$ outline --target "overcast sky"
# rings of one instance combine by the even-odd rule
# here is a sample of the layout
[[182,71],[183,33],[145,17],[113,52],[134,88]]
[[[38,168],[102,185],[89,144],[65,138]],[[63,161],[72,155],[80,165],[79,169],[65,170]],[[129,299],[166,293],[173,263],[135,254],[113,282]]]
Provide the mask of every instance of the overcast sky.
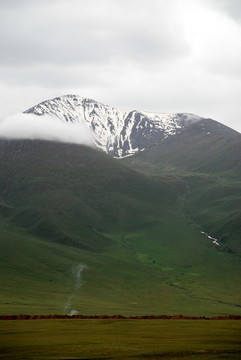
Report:
[[124,110],[139,110],[161,112],[190,112],[201,116],[210,117],[241,131],[241,0],[20,0],[0,0],[0,119],[24,110],[44,100],[66,94],[78,94]]

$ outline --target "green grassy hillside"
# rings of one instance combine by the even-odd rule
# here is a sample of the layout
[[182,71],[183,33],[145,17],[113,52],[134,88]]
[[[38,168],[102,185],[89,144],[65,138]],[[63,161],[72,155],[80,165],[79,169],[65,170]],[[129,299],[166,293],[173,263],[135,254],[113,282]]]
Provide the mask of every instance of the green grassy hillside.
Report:
[[[190,216],[197,201],[191,194],[190,173],[186,171],[185,179],[179,172],[160,172],[157,166],[152,173],[146,168],[148,174],[142,174],[96,150],[82,146],[38,141],[0,141],[0,239],[1,295],[0,313],[15,313],[38,314],[56,313],[113,314],[166,314],[209,315],[241,313],[239,283],[241,272],[238,250],[230,251],[218,247],[200,233],[201,218]],[[238,243],[233,236],[233,245]]]
[[240,156],[241,150],[241,135],[223,132],[217,127],[206,127],[205,121],[191,126],[184,132],[172,137],[135,156],[122,160],[127,165],[156,179],[171,181],[176,177],[176,182],[182,183],[185,190],[184,195],[180,198],[180,202],[183,212],[188,216],[203,230],[220,239],[224,247],[228,250],[241,253],[240,229],[241,219],[241,160]]
[[221,124],[211,126],[208,121],[203,120],[195,124],[190,125],[186,130],[177,135],[168,137],[163,141],[144,151],[134,156],[121,160],[132,165],[134,167],[145,168],[149,165],[149,169],[176,169],[190,171],[194,173],[224,174],[226,176],[234,176],[240,179],[241,173],[241,163],[240,159],[241,147],[241,134],[237,133],[231,133],[220,130]]

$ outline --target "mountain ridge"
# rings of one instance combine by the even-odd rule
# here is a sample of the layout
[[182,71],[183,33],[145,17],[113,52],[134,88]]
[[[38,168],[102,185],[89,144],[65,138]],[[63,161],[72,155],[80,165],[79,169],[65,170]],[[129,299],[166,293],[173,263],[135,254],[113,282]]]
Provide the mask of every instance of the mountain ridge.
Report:
[[[80,123],[86,127],[90,132],[96,145],[110,155],[117,158],[121,158],[138,153],[169,137],[180,133],[193,124],[196,124],[204,119],[197,115],[186,113],[162,113],[139,111],[135,110],[129,111],[122,111],[88,98],[77,96],[79,95],[65,95],[44,101],[28,109],[23,113],[30,113],[40,116],[46,114],[57,116],[62,121],[70,122],[76,124]],[[238,133],[236,131],[210,119],[205,119],[212,123],[210,126],[215,122],[216,126],[216,130],[221,126],[228,133],[234,135]],[[208,134],[211,132],[207,129]]]

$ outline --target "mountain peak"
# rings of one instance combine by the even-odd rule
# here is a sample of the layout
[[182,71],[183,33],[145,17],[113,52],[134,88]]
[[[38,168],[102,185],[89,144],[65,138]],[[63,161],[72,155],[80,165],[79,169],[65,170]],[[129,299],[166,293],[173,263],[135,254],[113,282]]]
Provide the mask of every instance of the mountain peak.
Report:
[[119,158],[129,156],[146,149],[162,141],[168,137],[175,135],[183,131],[189,126],[204,119],[196,115],[188,113],[155,113],[135,110],[129,111],[122,111],[96,101],[92,99],[73,94],[69,94],[44,101],[24,112],[39,115],[50,114],[58,117],[61,121],[84,125],[91,133],[97,146],[112,156]]

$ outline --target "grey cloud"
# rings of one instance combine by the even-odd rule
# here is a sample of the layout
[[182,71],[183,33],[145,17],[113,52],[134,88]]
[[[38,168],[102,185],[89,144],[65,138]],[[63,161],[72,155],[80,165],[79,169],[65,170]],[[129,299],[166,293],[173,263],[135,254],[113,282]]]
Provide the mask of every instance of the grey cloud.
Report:
[[[235,20],[239,22],[241,21],[241,1],[239,0],[211,0],[211,4],[212,4],[218,9],[224,12],[229,16]],[[210,4],[210,1],[208,0],[204,0],[209,4]]]
[[[130,2],[132,11],[128,12],[128,2],[126,2],[127,9],[118,1],[114,2],[109,0],[102,1],[102,6],[99,6],[100,2],[92,0],[88,2],[84,0],[78,1],[73,1],[66,2],[47,2],[35,8],[8,10],[2,12],[1,25],[4,30],[0,35],[0,45],[2,50],[0,63],[18,67],[28,67],[32,65],[48,64],[63,65],[90,64],[101,64],[112,63],[126,58],[130,60],[137,61],[140,66],[148,60],[157,61],[170,60],[180,56],[184,56],[188,50],[188,46],[185,40],[172,24],[173,20],[169,20],[168,12],[163,14],[160,7],[149,8],[149,13],[144,13],[148,2],[144,0],[138,2],[138,8],[134,7],[136,1]],[[153,5],[158,3],[153,0]]]
[[2,50],[0,60],[0,78],[6,84],[24,84],[30,86],[36,85],[49,88],[87,86],[110,87],[124,75],[132,82],[134,75],[127,69],[138,68],[142,71],[157,71],[180,58],[185,57],[189,51],[189,47],[177,24],[171,18],[172,6],[165,6],[165,0],[153,0],[151,8],[148,0],[135,1],[117,0],[79,0],[42,2],[25,0],[22,7],[10,8],[5,8],[0,17],[1,25],[4,31],[0,33],[0,46]]
[[115,68],[105,65],[100,66],[99,64],[93,65],[84,64],[77,66],[47,65],[32,66],[28,68],[26,67],[19,67],[15,68],[11,67],[0,67],[0,76],[2,83],[14,85],[24,83],[25,86],[35,86],[36,82],[40,86],[50,88],[88,86],[93,86],[94,84],[98,84],[104,87],[109,86],[114,82],[118,80],[115,73]]
[[[20,0],[22,1],[16,0],[0,0],[0,5],[2,9],[14,9],[19,8],[24,9],[30,6],[35,6],[40,4],[40,1],[38,0]],[[41,2],[42,4],[47,2],[49,3],[53,2],[52,3],[59,1],[60,0],[41,0]]]
[[189,52],[190,48],[181,35],[176,32],[175,29],[170,29],[170,27],[167,31],[168,25],[162,24],[162,26],[151,26],[147,28],[147,29],[137,25],[136,29],[125,34],[126,36],[122,39],[125,44],[123,48],[126,54],[127,54],[138,63],[146,62],[147,61],[151,63],[151,66],[157,62],[160,64],[166,61],[171,61],[175,60],[180,57],[186,56]]

